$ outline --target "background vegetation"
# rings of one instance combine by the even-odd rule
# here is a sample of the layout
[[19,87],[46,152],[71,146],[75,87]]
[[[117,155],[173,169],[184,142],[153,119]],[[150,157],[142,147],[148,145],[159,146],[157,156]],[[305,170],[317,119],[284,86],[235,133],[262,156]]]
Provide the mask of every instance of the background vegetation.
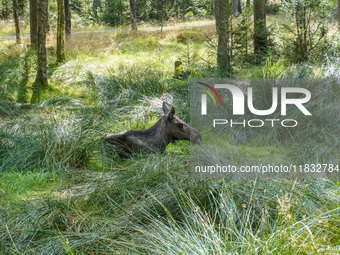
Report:
[[[74,33],[65,46],[66,61],[56,65],[56,1],[50,1],[49,12],[50,33],[47,38],[48,88],[42,90],[40,103],[29,104],[36,73],[37,63],[34,49],[26,47],[30,39],[23,36],[23,43],[18,45],[12,38],[0,37],[0,254],[338,254],[340,250],[340,182],[335,180],[313,179],[309,180],[261,179],[195,179],[188,174],[190,145],[184,141],[170,144],[164,154],[136,155],[130,160],[122,160],[103,151],[99,140],[105,133],[147,128],[156,122],[161,114],[161,102],[166,101],[174,105],[180,118],[189,123],[189,77],[219,77],[217,65],[217,34],[211,15],[215,12],[211,1],[137,1],[138,31],[130,32],[127,28],[129,21],[128,1],[101,1],[95,16],[92,1],[70,1],[73,31],[105,29],[120,25],[115,31],[96,33]],[[339,78],[339,35],[336,22],[335,2],[319,1],[314,5],[307,1],[301,1],[317,15],[312,15],[309,23],[312,33],[302,42],[297,35],[294,7],[287,3],[280,5],[273,3],[267,5],[268,51],[255,56],[252,43],[253,37],[252,6],[242,2],[243,13],[237,17],[231,16],[232,28],[229,32],[230,44],[231,76],[246,78],[312,78]],[[271,157],[273,152],[279,152],[283,162],[307,161],[311,159],[339,162],[339,124],[339,81],[320,88],[315,88],[318,92],[312,107],[325,109],[320,118],[306,124],[304,132],[289,134],[282,128],[260,133],[257,140],[236,131],[228,134],[231,149],[227,159],[233,162],[257,162]],[[1,4],[1,36],[11,36],[15,34],[10,2],[4,0]],[[29,33],[28,2],[19,0],[22,34]],[[307,45],[307,58],[297,58],[296,51],[302,45]],[[178,24],[172,29],[141,29],[157,25]],[[174,70],[174,61],[182,61],[182,70]],[[299,141],[300,147],[290,147],[291,141]],[[266,87],[262,87],[258,93],[266,95]],[[321,134],[315,130],[325,130]]]

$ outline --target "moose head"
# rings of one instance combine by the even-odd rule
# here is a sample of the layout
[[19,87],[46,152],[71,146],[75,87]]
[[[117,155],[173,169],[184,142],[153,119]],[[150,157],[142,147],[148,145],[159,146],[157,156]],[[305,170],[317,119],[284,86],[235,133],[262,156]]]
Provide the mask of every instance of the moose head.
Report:
[[166,128],[165,126],[166,131],[170,133],[172,137],[171,137],[173,141],[180,140],[189,140],[191,143],[196,144],[200,144],[202,140],[201,134],[198,131],[181,120],[175,115],[175,110],[174,106],[170,106],[167,102],[163,102],[163,113],[164,111],[166,122],[165,120]]

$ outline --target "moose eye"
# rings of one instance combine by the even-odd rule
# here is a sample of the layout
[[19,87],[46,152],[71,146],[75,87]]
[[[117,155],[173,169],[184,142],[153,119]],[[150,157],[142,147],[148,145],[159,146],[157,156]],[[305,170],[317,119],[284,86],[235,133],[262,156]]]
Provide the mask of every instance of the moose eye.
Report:
[[179,128],[183,128],[183,123],[178,123],[177,126]]

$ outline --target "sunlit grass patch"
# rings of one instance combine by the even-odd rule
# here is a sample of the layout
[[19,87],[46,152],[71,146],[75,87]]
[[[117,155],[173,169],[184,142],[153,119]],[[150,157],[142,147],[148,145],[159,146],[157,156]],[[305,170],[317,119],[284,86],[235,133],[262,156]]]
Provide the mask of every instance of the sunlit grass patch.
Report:
[[[0,22],[0,37],[3,36],[15,36],[15,27],[14,20],[12,19],[5,20],[1,19]],[[30,33],[29,32],[29,23],[24,20],[20,20],[21,35]]]
[[8,172],[0,174],[0,192],[2,199],[0,202],[4,207],[8,204],[22,201],[29,202],[38,199],[42,196],[51,194],[51,189],[55,187],[55,182],[60,183],[60,177],[57,172],[36,170],[35,171],[21,172]]
[[85,54],[91,57],[97,57],[98,52],[103,52],[108,49],[115,48],[115,43],[112,38],[112,33],[83,33],[81,34],[72,34],[71,40],[66,42],[65,47],[65,51],[66,55],[70,57],[74,57],[80,54]]
[[10,61],[18,57],[25,49],[25,45],[28,41],[28,39],[23,39],[23,44],[17,45],[19,44],[16,44],[15,40],[11,39],[6,39],[4,40],[0,40],[0,60],[2,63],[6,63],[6,61]]
[[[215,20],[211,17],[206,17],[204,18],[192,20],[188,20],[174,19],[173,18],[163,22],[163,26],[185,26],[206,25],[210,25],[214,24]],[[160,27],[160,24],[148,23],[141,23],[143,24],[139,24],[139,28],[145,28],[157,26]]]

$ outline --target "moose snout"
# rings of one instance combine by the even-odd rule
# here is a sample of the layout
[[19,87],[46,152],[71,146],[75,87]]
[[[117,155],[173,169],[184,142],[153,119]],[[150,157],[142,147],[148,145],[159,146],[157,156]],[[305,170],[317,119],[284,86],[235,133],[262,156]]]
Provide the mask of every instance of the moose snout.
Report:
[[202,137],[200,133],[197,130],[196,132],[192,132],[190,135],[190,141],[193,145],[194,144],[200,145],[202,141]]

